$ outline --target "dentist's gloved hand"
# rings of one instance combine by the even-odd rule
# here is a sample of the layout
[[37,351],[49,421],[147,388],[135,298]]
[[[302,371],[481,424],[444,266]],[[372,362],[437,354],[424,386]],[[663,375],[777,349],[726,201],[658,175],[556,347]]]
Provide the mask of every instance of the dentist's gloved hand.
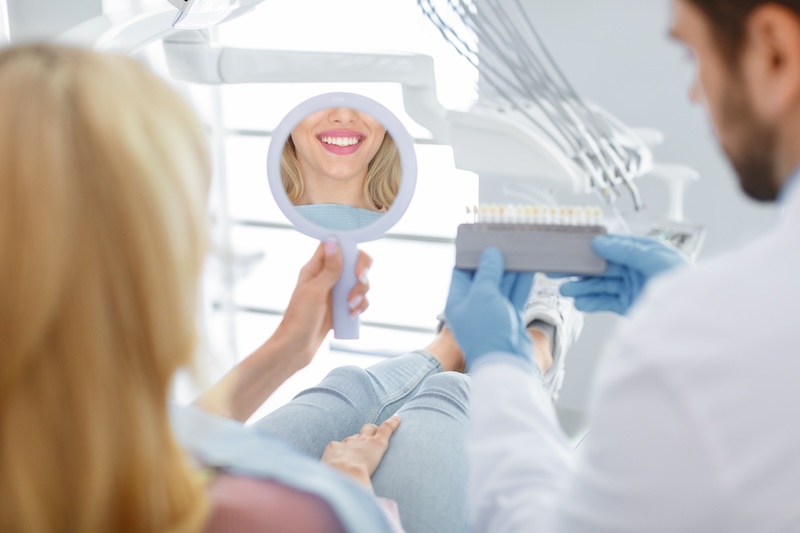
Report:
[[632,236],[611,235],[595,237],[592,242],[592,248],[595,253],[609,262],[607,270],[604,275],[584,277],[579,280],[563,284],[560,289],[561,295],[574,298],[575,306],[578,310],[586,312],[609,311],[624,315],[636,301],[650,279],[666,271],[688,264],[686,257],[674,248],[654,238]]
[[533,274],[519,273],[504,273],[504,262],[502,254],[497,248],[490,247],[483,252],[478,269],[475,273],[454,269],[445,314],[447,322],[464,354],[467,368],[471,368],[480,357],[492,352],[505,352],[533,361],[532,342],[520,315],[529,296],[533,281]]

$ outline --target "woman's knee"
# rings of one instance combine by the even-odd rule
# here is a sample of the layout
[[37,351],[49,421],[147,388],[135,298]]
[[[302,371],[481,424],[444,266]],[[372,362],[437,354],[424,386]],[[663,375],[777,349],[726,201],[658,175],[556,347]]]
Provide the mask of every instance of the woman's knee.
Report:
[[465,402],[468,401],[470,388],[469,377],[463,373],[447,371],[435,374],[427,378],[423,383],[421,391],[431,392],[435,391],[453,396]]
[[356,381],[363,381],[369,379],[367,372],[363,368],[356,366],[349,365],[335,368],[329,372],[328,377],[337,377],[338,379],[342,379]]
[[[416,395],[401,410],[401,419],[403,419],[403,410],[422,411],[433,414],[435,425],[441,426],[444,420],[449,419],[457,421],[459,425],[466,423],[469,415],[469,378],[463,374],[455,372],[441,372],[426,378]],[[420,420],[419,415],[415,414],[415,419]],[[446,418],[441,418],[442,414]]]
[[368,372],[363,368],[356,366],[342,366],[331,370],[318,387],[327,388],[331,388],[336,390],[362,393],[373,390],[373,381]]

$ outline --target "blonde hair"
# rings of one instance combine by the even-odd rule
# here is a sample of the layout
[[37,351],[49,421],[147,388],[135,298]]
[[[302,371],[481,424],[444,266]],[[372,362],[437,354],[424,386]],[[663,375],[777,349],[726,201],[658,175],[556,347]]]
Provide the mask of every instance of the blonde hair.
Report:
[[[370,209],[376,211],[390,208],[398,193],[402,171],[398,148],[391,135],[387,132],[377,152],[368,166],[367,176],[364,185],[364,199]],[[281,162],[281,174],[284,187],[292,203],[296,203],[304,193],[304,184],[294,143],[289,136],[284,147]]]
[[167,411],[168,391],[175,369],[190,362],[195,342],[196,295],[201,264],[206,246],[204,221],[209,172],[204,136],[193,114],[179,95],[133,59],[49,45],[30,45],[0,50],[0,532],[194,532],[202,529],[207,511],[203,486],[171,433]]

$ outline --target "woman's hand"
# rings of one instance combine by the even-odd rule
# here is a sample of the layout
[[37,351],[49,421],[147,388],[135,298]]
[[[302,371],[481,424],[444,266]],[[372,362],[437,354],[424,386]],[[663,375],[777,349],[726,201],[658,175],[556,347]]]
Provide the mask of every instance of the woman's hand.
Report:
[[[342,262],[341,252],[334,239],[320,245],[311,259],[300,271],[298,281],[282,321],[275,334],[284,341],[286,348],[294,351],[303,367],[309,363],[332,327],[332,288],[341,276]],[[372,260],[368,255],[360,251],[356,264],[357,281],[349,295],[351,315],[359,315],[370,306],[366,295],[370,287],[367,276]]]
[[[198,398],[195,404],[208,412],[242,421],[247,420],[264,401],[287,379],[310,362],[332,325],[331,294],[333,286],[340,277],[342,266],[342,258],[338,247],[334,241],[321,244],[311,259],[301,270],[298,281],[283,320],[273,336]],[[369,256],[360,251],[356,265],[357,283],[350,293],[351,314],[362,313],[369,306],[366,296],[369,287],[367,272],[372,262]]]
[[340,442],[336,441],[329,443],[324,452],[321,461],[349,476],[371,489],[371,477],[380,463],[388,447],[390,437],[400,425],[400,420],[399,416],[393,416],[378,426],[371,424],[367,424],[362,427],[360,433],[346,438]]

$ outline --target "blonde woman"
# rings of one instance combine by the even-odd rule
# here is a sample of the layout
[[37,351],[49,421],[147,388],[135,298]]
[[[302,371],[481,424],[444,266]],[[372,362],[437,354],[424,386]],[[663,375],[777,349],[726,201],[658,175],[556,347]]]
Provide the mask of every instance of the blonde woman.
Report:
[[[466,423],[466,386],[462,374],[445,371],[463,368],[463,356],[447,331],[426,349],[364,369],[338,368],[321,384],[250,428],[241,424],[289,376],[310,361],[330,328],[330,291],[341,272],[341,257],[335,242],[323,243],[301,272],[284,319],[273,336],[197,401],[198,407],[168,408],[168,392],[175,370],[189,363],[194,349],[198,280],[206,247],[205,210],[210,171],[202,129],[181,98],[133,59],[46,45],[30,45],[0,50],[0,533],[55,532],[154,532],[346,531],[399,532],[397,505],[375,495],[388,496],[399,505],[404,527],[410,532],[466,529],[466,475],[463,445]],[[353,314],[366,310],[368,256],[361,255],[356,269],[361,280],[351,292]]]
[[284,148],[281,165],[282,179],[289,198],[307,218],[320,225],[337,230],[357,229],[376,220],[392,205],[399,188],[401,172],[400,157],[395,143],[382,124],[370,115],[350,108],[325,109],[308,115],[293,130]]

